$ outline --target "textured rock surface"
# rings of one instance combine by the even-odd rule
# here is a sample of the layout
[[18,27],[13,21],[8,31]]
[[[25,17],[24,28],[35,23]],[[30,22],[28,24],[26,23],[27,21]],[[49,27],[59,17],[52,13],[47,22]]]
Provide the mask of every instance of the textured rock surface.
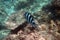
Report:
[[39,11],[33,14],[33,15],[35,19],[38,19],[36,20],[40,23],[44,22],[48,22],[49,20],[50,18],[51,20],[51,12]]
[[[0,11],[2,9],[4,11],[1,11],[3,15],[0,15],[4,18],[3,19],[1,18],[2,23],[3,21],[3,25],[5,21],[8,20],[9,16],[13,14],[14,15],[13,13],[17,11],[18,13],[18,10],[24,9],[22,10],[28,11],[33,13],[41,10],[42,7],[48,4],[50,4],[51,1],[47,0],[42,0],[44,1],[40,0],[42,1],[36,0],[31,1],[33,0],[23,0],[25,1],[19,0],[0,0]],[[4,17],[5,16],[7,17]]]
[[[18,31],[18,33],[16,34],[11,34],[6,38],[3,40],[54,40],[55,39],[53,35],[48,33],[47,30],[43,30],[47,28],[43,28],[47,25],[43,26],[44,27],[40,29],[43,29],[39,31],[33,30],[30,29],[32,28],[28,28],[32,26],[28,24],[26,27],[25,29],[24,27],[24,31],[22,30]],[[44,25],[44,24],[43,23],[43,25]],[[42,25],[41,24],[41,26],[42,26]]]
[[[59,21],[60,15],[60,8],[59,10],[60,6],[59,4],[60,4],[59,0],[55,0],[53,4],[51,5],[50,6],[51,0],[0,0],[0,22],[1,29],[0,27],[1,31],[0,29],[0,35],[2,35],[0,38],[1,38],[7,37],[5,39],[3,40],[60,40],[60,19]],[[35,16],[34,17],[39,23],[40,31],[34,30],[36,29],[31,28],[32,26],[28,23],[27,22],[25,26],[25,22],[24,24],[25,20],[23,16],[23,15],[24,11],[30,11],[28,12],[35,13],[31,15]],[[6,31],[2,28],[5,28],[2,26],[7,26],[6,27],[7,29],[11,29],[12,30],[10,34],[9,35],[10,30],[8,31]],[[47,10],[40,10],[44,7],[42,6],[47,7],[45,9]],[[48,4],[49,4],[48,6],[44,6]],[[22,9],[25,10],[23,11],[20,10]],[[1,26],[3,23],[5,25]],[[7,34],[9,36],[6,37],[6,36]],[[50,18],[51,17],[53,18]]]
[[[49,23],[48,25],[46,25],[46,22],[44,24],[43,23],[39,26],[40,27],[40,31],[35,30],[35,29],[31,28],[32,26],[29,24],[26,25],[26,27],[24,27],[18,31],[17,30],[12,31],[13,33],[10,33],[4,40],[60,40],[60,33],[58,32],[58,28],[57,29],[58,25],[55,22],[51,21],[51,23]],[[17,28],[18,30],[19,28]],[[17,34],[16,31],[17,31]],[[48,26],[49,25],[49,26]],[[20,26],[19,26],[20,27]],[[15,33],[14,33],[15,32]],[[16,33],[16,34],[15,34]]]
[[7,36],[10,32],[10,30],[2,29],[4,30],[0,30],[0,40],[1,40]]
[[7,29],[9,29],[13,30],[14,29],[26,21],[23,14],[24,14],[24,11],[20,11],[22,10],[18,11],[14,13],[11,14],[8,18],[5,23]]

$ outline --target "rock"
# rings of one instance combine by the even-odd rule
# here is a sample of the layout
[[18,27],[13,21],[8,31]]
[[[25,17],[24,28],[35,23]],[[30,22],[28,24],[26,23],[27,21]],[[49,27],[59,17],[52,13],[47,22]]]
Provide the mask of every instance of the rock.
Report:
[[10,30],[2,29],[4,30],[0,30],[0,40],[4,40],[2,39],[5,38],[10,32]]
[[50,12],[46,13],[45,11],[39,11],[33,14],[33,15],[36,20],[40,23],[47,22],[51,19],[50,17],[51,13]]
[[20,10],[20,11],[14,13],[9,16],[5,23],[7,29],[14,29],[20,25],[25,22],[24,15],[23,17],[24,12]]

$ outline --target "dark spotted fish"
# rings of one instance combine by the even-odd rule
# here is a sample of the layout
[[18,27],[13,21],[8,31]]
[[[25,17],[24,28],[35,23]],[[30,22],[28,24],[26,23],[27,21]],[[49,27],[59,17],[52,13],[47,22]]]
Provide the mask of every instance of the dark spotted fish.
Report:
[[32,15],[30,14],[32,13],[27,12],[26,11],[24,15],[26,19],[33,27],[36,25],[36,24]]

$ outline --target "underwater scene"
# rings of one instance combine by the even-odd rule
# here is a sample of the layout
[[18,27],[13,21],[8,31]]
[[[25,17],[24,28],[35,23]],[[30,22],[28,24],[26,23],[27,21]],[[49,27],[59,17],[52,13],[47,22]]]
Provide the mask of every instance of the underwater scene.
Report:
[[60,40],[60,0],[0,0],[0,40]]

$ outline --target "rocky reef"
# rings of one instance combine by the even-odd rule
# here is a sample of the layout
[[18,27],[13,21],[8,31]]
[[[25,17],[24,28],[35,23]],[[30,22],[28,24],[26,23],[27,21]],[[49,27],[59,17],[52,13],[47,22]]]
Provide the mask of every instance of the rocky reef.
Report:
[[[0,0],[0,40],[60,40],[60,8],[59,10],[60,6],[59,3],[60,5],[60,1],[58,0],[52,0],[54,1],[50,0]],[[39,25],[37,26],[40,30],[39,31],[34,29],[33,27],[32,29],[32,25],[27,22],[24,17],[24,13],[27,11],[31,13],[31,14],[37,22],[34,22]]]

